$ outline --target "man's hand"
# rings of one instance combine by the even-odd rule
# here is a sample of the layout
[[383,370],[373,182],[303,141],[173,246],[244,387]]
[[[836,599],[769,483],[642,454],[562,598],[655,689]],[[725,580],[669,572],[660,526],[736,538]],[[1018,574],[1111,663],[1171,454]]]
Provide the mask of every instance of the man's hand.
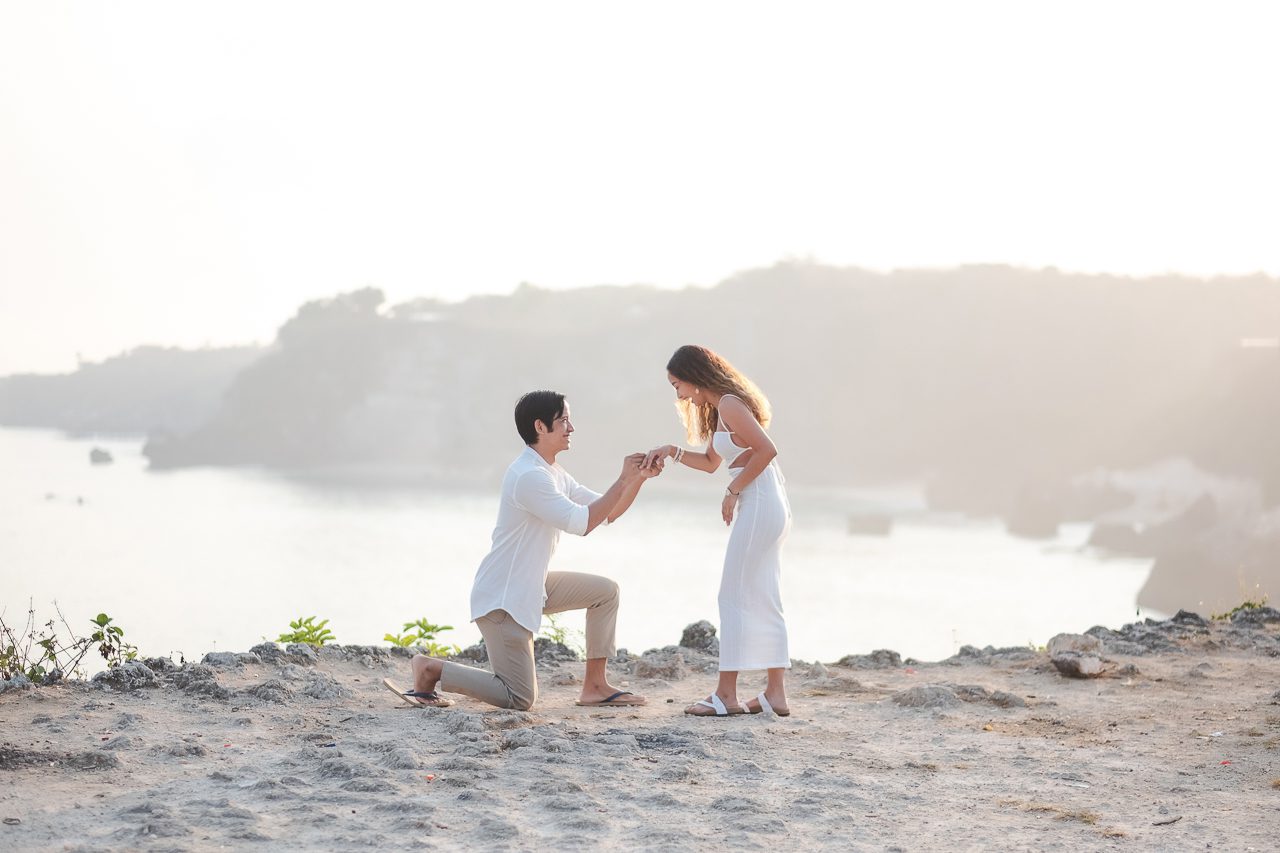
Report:
[[666,459],[674,455],[675,449],[673,445],[663,445],[650,451],[643,456],[642,468],[648,468],[656,464],[660,466],[665,463]]
[[665,466],[666,460],[664,456],[650,461],[646,465],[646,460],[642,460],[641,467],[642,476],[647,479],[655,478],[661,474]]
[[642,470],[641,466],[644,461],[645,454],[641,453],[634,453],[625,457],[622,471],[620,475],[619,480],[626,483],[631,483],[643,477],[645,472]]

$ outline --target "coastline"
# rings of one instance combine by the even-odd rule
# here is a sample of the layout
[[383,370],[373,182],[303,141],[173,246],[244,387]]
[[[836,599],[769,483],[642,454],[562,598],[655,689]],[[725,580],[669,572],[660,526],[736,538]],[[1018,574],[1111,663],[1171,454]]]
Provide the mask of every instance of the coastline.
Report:
[[89,681],[0,693],[0,845],[9,850],[345,849],[400,846],[481,849],[595,848],[603,844],[633,849],[1118,849],[1271,849],[1280,823],[1280,613],[1264,609],[1211,623],[1190,614],[1089,633],[1101,643],[1102,674],[1089,680],[1063,677],[1045,651],[967,647],[945,662],[916,663],[887,652],[847,656],[839,664],[794,662],[789,682],[793,715],[694,719],[679,712],[714,684],[715,657],[696,649],[671,647],[610,661],[611,677],[650,699],[641,709],[593,709],[574,706],[582,664],[545,658],[538,667],[543,696],[530,713],[493,709],[463,697],[450,709],[412,709],[382,688],[381,678],[407,679],[408,658],[384,648],[352,646],[209,654],[202,663],[164,664]]

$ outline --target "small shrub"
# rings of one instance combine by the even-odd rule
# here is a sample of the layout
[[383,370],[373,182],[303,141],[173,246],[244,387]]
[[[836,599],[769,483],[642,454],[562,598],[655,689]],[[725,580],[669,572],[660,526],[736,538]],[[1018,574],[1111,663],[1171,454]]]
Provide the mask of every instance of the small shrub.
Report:
[[443,657],[458,653],[462,650],[460,646],[439,643],[435,641],[436,635],[445,631],[453,630],[453,626],[445,625],[437,625],[422,617],[415,621],[403,623],[404,634],[387,633],[383,640],[401,648],[420,646],[428,656]]
[[[0,617],[0,679],[9,679],[20,673],[35,683],[53,682],[69,676],[84,676],[79,664],[95,644],[110,669],[137,657],[137,648],[123,641],[124,632],[105,612],[90,620],[96,629],[89,637],[78,637],[54,601],[59,620],[50,619],[41,627],[37,626],[34,607],[29,605],[27,621],[22,630],[15,630]],[[57,622],[61,622],[62,632],[58,629]]]
[[318,624],[315,620],[315,615],[291,621],[288,626],[293,630],[279,635],[278,642],[285,643],[303,643],[317,647],[336,641],[336,637],[327,629],[328,619],[321,620]]
[[545,618],[545,625],[540,632],[540,636],[574,650],[585,658],[585,636],[582,631],[570,628],[560,623],[557,614],[547,614]]
[[1230,620],[1236,613],[1248,610],[1257,609],[1267,606],[1268,596],[1264,594],[1260,600],[1247,599],[1229,611],[1224,613],[1214,614],[1210,617],[1215,621]]

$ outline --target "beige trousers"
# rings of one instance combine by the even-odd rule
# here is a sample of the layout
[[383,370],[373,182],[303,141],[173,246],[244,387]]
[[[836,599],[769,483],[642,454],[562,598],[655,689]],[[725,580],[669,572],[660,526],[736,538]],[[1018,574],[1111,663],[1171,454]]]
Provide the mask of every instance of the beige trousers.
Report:
[[[538,696],[532,632],[520,625],[505,610],[494,610],[474,620],[483,637],[492,672],[449,661],[445,662],[438,689],[467,695],[498,707],[527,710],[533,706]],[[586,657],[590,659],[611,657],[616,654],[615,635],[620,590],[614,581],[595,575],[567,572],[548,572],[543,613],[555,613],[586,608]]]

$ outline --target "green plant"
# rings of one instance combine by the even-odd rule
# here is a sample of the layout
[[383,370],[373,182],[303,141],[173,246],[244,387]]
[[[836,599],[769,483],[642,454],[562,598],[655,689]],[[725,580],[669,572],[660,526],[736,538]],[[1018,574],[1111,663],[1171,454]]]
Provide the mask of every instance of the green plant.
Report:
[[329,622],[328,618],[315,623],[315,616],[300,617],[288,624],[293,631],[279,634],[278,642],[285,643],[303,643],[317,647],[322,646],[329,642],[336,641],[336,637],[325,627]]
[[114,668],[125,662],[136,659],[137,655],[136,647],[123,641],[124,631],[119,627],[111,624],[113,620],[106,613],[100,613],[90,622],[98,628],[89,639],[90,643],[98,645],[99,651],[109,668]]
[[585,657],[585,635],[580,631],[561,624],[557,614],[547,614],[545,619],[546,625],[542,629],[539,636],[574,650]]
[[435,642],[436,635],[445,631],[454,630],[450,625],[436,625],[423,617],[411,622],[404,623],[403,628],[406,633],[400,634],[387,633],[383,640],[401,648],[420,646],[428,656],[443,657],[462,651],[461,646],[444,644]]
[[123,630],[112,624],[109,615],[100,614],[90,622],[98,629],[89,637],[78,637],[68,623],[55,600],[54,605],[65,636],[60,632],[52,618],[38,629],[33,606],[29,605],[27,622],[21,631],[16,631],[0,618],[0,678],[9,679],[20,674],[36,683],[56,681],[70,675],[84,676],[79,664],[95,643],[110,668],[137,657],[136,647],[123,642]]
[[1212,620],[1229,620],[1238,612],[1261,608],[1267,605],[1269,596],[1264,594],[1260,600],[1246,600],[1229,611],[1211,616]]

